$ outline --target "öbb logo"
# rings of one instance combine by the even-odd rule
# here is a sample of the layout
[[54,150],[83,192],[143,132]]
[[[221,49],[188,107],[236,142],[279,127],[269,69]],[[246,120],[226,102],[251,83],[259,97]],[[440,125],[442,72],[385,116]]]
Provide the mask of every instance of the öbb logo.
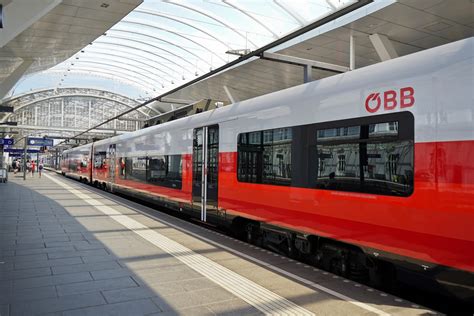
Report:
[[383,110],[386,111],[394,110],[399,105],[400,108],[412,107],[415,103],[414,90],[412,87],[405,87],[400,89],[398,95],[396,90],[388,90],[382,93],[372,93],[366,98],[365,102],[365,106],[366,110],[370,113],[375,113],[380,110],[383,102]]

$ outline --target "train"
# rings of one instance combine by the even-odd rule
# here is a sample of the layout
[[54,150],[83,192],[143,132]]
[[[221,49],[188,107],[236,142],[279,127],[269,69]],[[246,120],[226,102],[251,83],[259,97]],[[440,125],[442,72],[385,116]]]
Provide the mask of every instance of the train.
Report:
[[62,174],[108,190],[144,200],[207,223],[227,229],[248,242],[260,245],[291,257],[301,258],[335,273],[357,280],[368,280],[375,284],[389,284],[400,281],[421,285],[472,302],[474,297],[474,120],[473,73],[474,37],[451,43],[218,108],[71,149],[62,153]]

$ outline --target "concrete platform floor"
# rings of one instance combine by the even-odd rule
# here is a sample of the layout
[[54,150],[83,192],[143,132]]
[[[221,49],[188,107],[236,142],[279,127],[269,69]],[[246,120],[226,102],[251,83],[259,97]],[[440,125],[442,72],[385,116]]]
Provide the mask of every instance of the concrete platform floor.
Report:
[[165,214],[116,196],[95,189],[52,173],[45,173],[41,179],[28,177],[26,181],[11,174],[8,183],[0,185],[0,315],[253,315],[262,314],[287,315],[415,315],[435,313],[407,301],[300,263],[274,253],[244,243],[219,233]]

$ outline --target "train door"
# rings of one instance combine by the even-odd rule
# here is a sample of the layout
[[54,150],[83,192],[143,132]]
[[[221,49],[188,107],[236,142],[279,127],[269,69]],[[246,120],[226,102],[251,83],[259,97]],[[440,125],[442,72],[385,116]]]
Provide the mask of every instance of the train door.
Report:
[[218,161],[219,155],[219,128],[216,124],[212,126],[204,127],[195,129],[193,133],[193,187],[192,191],[193,201],[193,209],[197,210],[201,214],[200,219],[204,221],[216,222],[218,213]]
[[108,169],[109,175],[109,181],[111,182],[110,189],[112,192],[113,190],[113,185],[111,184],[115,183],[116,167],[116,144],[111,144],[108,149],[109,163],[109,171]]

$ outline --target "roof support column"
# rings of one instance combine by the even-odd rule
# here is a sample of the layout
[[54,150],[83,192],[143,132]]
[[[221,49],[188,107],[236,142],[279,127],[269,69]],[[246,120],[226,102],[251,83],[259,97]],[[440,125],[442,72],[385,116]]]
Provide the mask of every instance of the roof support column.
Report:
[[31,65],[33,62],[33,60],[27,59],[22,62],[6,79],[4,79],[0,85],[0,99],[2,99],[15,85],[18,81],[28,69]]
[[304,83],[307,83],[312,81],[312,66],[310,65],[305,65],[303,69],[304,69]]
[[234,98],[229,89],[225,84],[223,87],[223,88],[227,96],[232,104],[236,102],[235,98]]
[[392,43],[388,37],[387,36],[375,33],[375,34],[370,35],[369,38],[381,60],[382,61],[384,61],[392,59],[398,57],[398,55]]
[[351,30],[350,39],[350,70],[354,70],[355,68],[355,39],[353,34]]

